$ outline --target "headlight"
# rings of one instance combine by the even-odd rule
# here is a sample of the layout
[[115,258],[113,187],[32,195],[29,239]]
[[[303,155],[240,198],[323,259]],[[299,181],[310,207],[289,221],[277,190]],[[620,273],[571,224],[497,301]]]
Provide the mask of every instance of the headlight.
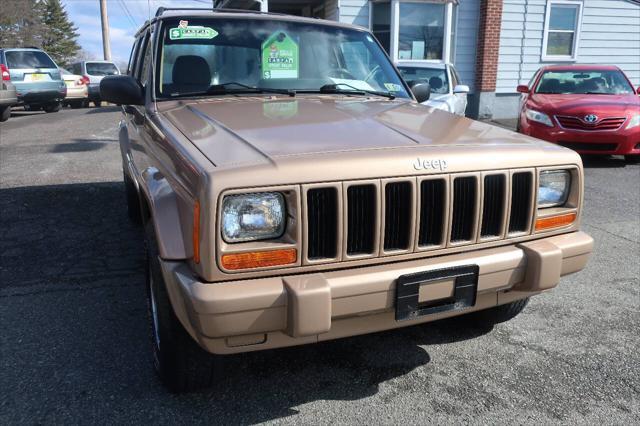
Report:
[[633,116],[626,127],[626,129],[628,129],[639,126],[640,124],[640,114],[637,114]]
[[547,114],[537,111],[529,109],[525,109],[525,114],[528,119],[532,121],[538,122],[546,125],[553,128],[553,124],[550,118]]
[[571,180],[570,173],[565,170],[553,170],[549,171],[542,171],[540,174],[538,192],[538,208],[543,208],[563,205],[566,201],[569,193]]
[[285,223],[285,204],[283,195],[279,193],[255,193],[253,194],[232,195],[224,197],[222,209],[222,234],[225,241],[229,243],[279,238],[284,233]]

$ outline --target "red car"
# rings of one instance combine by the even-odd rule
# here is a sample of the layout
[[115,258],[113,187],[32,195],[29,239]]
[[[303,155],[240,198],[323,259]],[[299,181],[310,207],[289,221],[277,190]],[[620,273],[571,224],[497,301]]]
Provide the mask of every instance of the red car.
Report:
[[640,158],[640,88],[636,91],[627,77],[618,67],[612,66],[584,65],[557,65],[543,67],[537,71],[531,80],[529,86],[521,85],[517,87],[517,91],[523,94],[518,124],[518,130],[522,133],[567,147],[585,154],[611,154],[624,155],[628,162],[638,162]]

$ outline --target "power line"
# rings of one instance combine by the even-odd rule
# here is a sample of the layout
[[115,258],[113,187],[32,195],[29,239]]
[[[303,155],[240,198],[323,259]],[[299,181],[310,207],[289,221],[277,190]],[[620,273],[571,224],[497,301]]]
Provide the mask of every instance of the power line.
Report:
[[131,13],[123,0],[118,0],[117,2],[123,12],[130,22],[133,29],[136,30],[138,26],[135,21]]

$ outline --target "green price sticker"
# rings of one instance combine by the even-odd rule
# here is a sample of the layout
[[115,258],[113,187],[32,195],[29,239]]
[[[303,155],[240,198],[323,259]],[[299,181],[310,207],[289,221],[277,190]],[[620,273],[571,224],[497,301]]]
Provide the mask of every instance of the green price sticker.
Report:
[[298,78],[299,64],[299,53],[298,44],[285,33],[280,30],[269,36],[262,45],[262,73],[264,79]]
[[218,35],[218,32],[213,29],[209,27],[197,26],[188,26],[184,27],[170,28],[169,36],[171,40],[199,39],[212,39]]

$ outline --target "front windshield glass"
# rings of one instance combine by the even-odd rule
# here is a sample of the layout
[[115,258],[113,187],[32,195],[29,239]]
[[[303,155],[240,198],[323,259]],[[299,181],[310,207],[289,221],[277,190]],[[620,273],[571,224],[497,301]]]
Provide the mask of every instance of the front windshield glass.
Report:
[[408,66],[397,66],[403,78],[407,81],[423,80],[428,82],[431,88],[431,93],[436,94],[449,94],[449,83],[445,69],[424,68]]
[[583,70],[579,71],[550,71],[544,72],[534,93],[545,94],[599,94],[608,95],[625,94],[633,94],[633,89],[627,80],[621,72],[617,70]]
[[187,21],[166,20],[163,29],[157,83],[158,98],[169,98],[213,94],[212,87],[217,89],[215,94],[230,93],[255,92],[256,88],[266,90],[293,90],[303,92],[318,92],[324,85],[335,85],[338,90],[352,91],[357,90],[391,93],[398,97],[409,97],[398,75],[393,68],[384,52],[369,33],[351,29],[304,22],[292,22],[279,20],[228,18],[221,19],[217,18],[192,18]]

